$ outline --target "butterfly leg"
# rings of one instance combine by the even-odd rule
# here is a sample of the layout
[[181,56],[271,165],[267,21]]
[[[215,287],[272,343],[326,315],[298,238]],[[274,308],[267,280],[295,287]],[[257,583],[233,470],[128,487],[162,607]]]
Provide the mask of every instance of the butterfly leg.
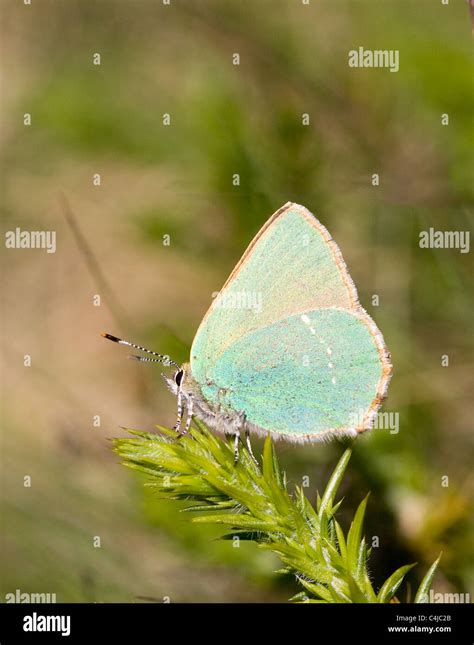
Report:
[[244,411],[241,411],[238,415],[238,419],[240,426],[239,430],[242,431],[243,429],[245,436],[245,444],[248,452],[250,456],[254,463],[258,466],[258,462],[253,453],[250,440],[250,433],[248,427],[246,423],[246,416]]
[[187,416],[186,423],[185,427],[183,431],[178,433],[178,438],[180,438],[185,435],[188,434],[192,420],[193,412],[193,400],[192,396],[188,396],[186,399],[187,405]]
[[239,460],[239,449],[240,431],[237,429],[234,434],[234,466],[236,466]]
[[173,427],[174,430],[178,432],[181,424],[183,412],[182,398],[182,394],[180,389],[178,390],[177,399],[177,420],[174,426]]
[[248,427],[246,427],[245,430],[245,436],[246,446],[249,453],[252,459],[257,466],[259,466],[259,464],[253,453],[250,440],[250,433]]

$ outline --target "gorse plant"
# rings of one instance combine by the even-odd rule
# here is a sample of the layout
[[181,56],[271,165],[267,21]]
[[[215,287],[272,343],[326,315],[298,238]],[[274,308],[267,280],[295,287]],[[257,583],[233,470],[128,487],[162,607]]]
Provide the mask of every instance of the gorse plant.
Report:
[[[165,498],[190,501],[187,511],[198,513],[193,522],[221,524],[231,531],[230,535],[253,540],[262,548],[274,551],[285,565],[281,572],[294,574],[304,589],[293,600],[322,603],[384,603],[397,601],[395,595],[412,564],[400,567],[385,581],[378,591],[373,588],[366,566],[370,553],[363,535],[363,524],[368,496],[360,503],[346,536],[335,516],[343,500],[335,502],[338,489],[351,456],[351,448],[346,449],[333,472],[322,496],[317,496],[316,509],[312,506],[300,487],[296,486],[293,494],[289,494],[285,473],[281,471],[271,439],[265,440],[261,470],[245,451],[241,451],[239,463],[235,466],[233,447],[213,434],[200,422],[196,421],[197,428],[177,442],[175,431],[160,427],[161,435],[133,430],[134,438],[114,439],[114,449],[126,466],[144,473],[150,477],[150,484]],[[415,603],[428,602],[428,593],[438,563],[439,557],[426,574],[414,599]]]

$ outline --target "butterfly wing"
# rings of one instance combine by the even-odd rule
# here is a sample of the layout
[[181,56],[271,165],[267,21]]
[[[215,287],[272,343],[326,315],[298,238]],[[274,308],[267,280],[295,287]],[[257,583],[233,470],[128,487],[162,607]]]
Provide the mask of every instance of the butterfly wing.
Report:
[[[347,315],[337,318],[342,327],[335,327],[341,335],[353,329],[349,321],[360,320],[354,329],[366,330],[366,345],[379,370],[385,376],[368,405],[383,396],[390,373],[390,362],[381,336],[375,325],[359,304],[356,290],[339,249],[324,226],[304,207],[289,202],[271,217],[253,240],[208,311],[197,332],[191,350],[191,372],[209,402],[215,405],[221,404],[216,389],[205,385],[211,381],[219,385],[222,370],[234,375],[243,391],[255,381],[251,377],[252,369],[258,372],[261,361],[259,342],[268,341],[271,334],[285,342],[285,361],[281,354],[280,368],[272,367],[275,378],[278,372],[282,380],[273,382],[271,391],[263,385],[270,382],[268,374],[260,384],[259,397],[281,397],[285,386],[292,395],[298,390],[303,374],[307,382],[319,376],[307,366],[301,373],[297,370],[286,372],[287,362],[298,347],[297,334],[298,324],[294,328],[292,321],[302,315],[316,315],[321,311],[337,308]],[[246,362],[245,376],[238,377],[228,362],[237,358],[234,352],[245,349]],[[238,411],[248,409],[236,398],[230,408]],[[335,394],[338,388],[332,388],[330,398],[337,408]],[[328,332],[328,341],[334,342],[333,332]],[[264,399],[255,400],[253,405],[265,404]],[[314,432],[324,432],[322,422]],[[297,381],[288,380],[290,373]],[[281,333],[284,328],[287,334],[282,338]],[[245,365],[237,360],[242,369]]]
[[243,336],[224,351],[208,373],[208,381],[200,387],[205,398],[226,409],[245,412],[247,420],[254,428],[296,440],[318,440],[332,434],[354,434],[369,427],[387,386],[389,374],[384,367],[385,349],[380,334],[368,315],[335,308],[303,312],[280,320]]
[[358,305],[357,293],[338,248],[325,228],[304,207],[289,203],[274,214],[261,229],[249,246],[205,316],[196,334],[191,351],[191,363],[193,372],[198,379],[226,348],[246,333],[268,325],[297,311],[335,306],[351,309]]

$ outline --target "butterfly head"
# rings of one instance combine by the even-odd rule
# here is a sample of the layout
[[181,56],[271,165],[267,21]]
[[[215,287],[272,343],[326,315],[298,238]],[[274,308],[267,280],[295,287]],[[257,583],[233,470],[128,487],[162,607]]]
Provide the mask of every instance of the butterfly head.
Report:
[[172,378],[169,377],[165,374],[161,374],[165,381],[169,390],[176,396],[182,387],[185,381],[186,376],[186,372],[184,366],[180,366],[175,372]]

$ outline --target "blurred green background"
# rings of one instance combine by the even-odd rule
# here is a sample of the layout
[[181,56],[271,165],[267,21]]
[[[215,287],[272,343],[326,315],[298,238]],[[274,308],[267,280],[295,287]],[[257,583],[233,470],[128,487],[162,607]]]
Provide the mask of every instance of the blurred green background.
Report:
[[[410,575],[414,585],[442,549],[444,556],[434,584],[436,592],[470,592],[473,588],[472,460],[473,370],[471,256],[456,249],[419,249],[418,236],[423,229],[469,231],[472,217],[472,91],[469,10],[466,2],[310,0],[207,1],[115,0],[33,0],[30,7],[17,0],[2,0],[3,77],[3,230],[57,230],[57,252],[3,249],[4,401],[2,441],[2,603],[7,592],[51,592],[61,601],[284,601],[298,589],[294,580],[272,574],[279,562],[251,544],[218,541],[219,529],[192,525],[176,504],[159,500],[142,488],[143,481],[120,466],[107,438],[125,434],[120,426],[149,429],[174,422],[175,400],[164,387],[158,368],[125,361],[126,351],[106,343],[98,334],[105,329],[185,361],[201,318],[257,230],[286,200],[304,204],[326,225],[341,248],[365,307],[380,327],[393,356],[394,374],[384,410],[399,413],[400,431],[376,430],[360,438],[344,484],[344,526],[361,498],[371,489],[366,531],[370,543],[378,535],[380,546],[372,550],[371,569],[376,586],[401,564],[420,563]],[[299,447],[278,443],[278,454],[293,483],[309,476],[308,496],[314,500],[343,449],[339,443]],[[359,47],[400,50],[400,71],[348,68],[348,51]],[[81,236],[65,216],[62,195],[68,200]],[[380,174],[380,186],[371,186],[372,173]],[[23,126],[24,113],[31,113],[31,126]],[[93,54],[101,53],[101,66],[93,65]],[[32,367],[24,367],[24,355],[32,356]]]

